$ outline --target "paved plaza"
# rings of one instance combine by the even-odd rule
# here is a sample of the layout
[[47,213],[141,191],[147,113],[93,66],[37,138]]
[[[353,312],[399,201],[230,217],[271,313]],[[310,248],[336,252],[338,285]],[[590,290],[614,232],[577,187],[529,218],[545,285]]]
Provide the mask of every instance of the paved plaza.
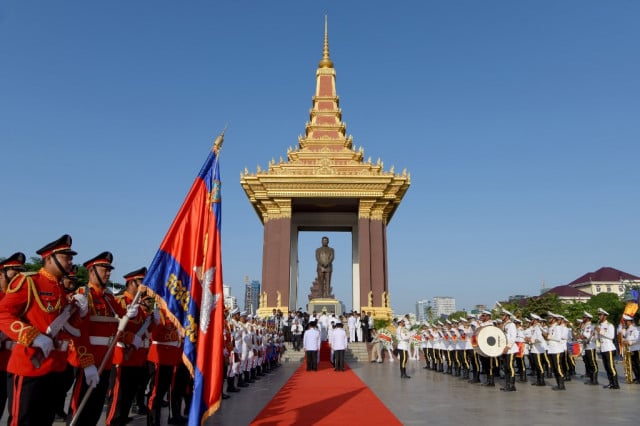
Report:
[[[627,384],[621,374],[621,390],[610,390],[597,386],[586,386],[579,377],[584,371],[582,361],[577,362],[578,377],[566,383],[567,391],[552,391],[551,386],[553,379],[547,379],[547,387],[536,387],[526,383],[516,382],[517,392],[503,392],[499,390],[502,383],[497,381],[495,389],[469,383],[457,377],[423,369],[422,361],[411,360],[408,364],[408,373],[412,379],[400,379],[398,363],[384,363],[352,362],[349,366],[373,391],[404,425],[449,425],[488,424],[493,426],[522,424],[527,426],[558,425],[596,425],[600,424],[635,425],[638,421],[640,397],[640,385]],[[293,360],[283,363],[280,368],[223,402],[219,411],[208,421],[206,425],[247,425],[268,403],[300,365],[300,361]],[[144,416],[132,415],[133,420],[129,425],[140,426],[147,424]],[[599,379],[602,385],[607,383],[606,375],[601,367]],[[166,424],[168,409],[163,409],[163,424]],[[366,410],[366,407],[353,407],[354,410]],[[618,371],[622,374],[622,367],[618,362]],[[6,415],[0,422],[6,424]],[[367,426],[374,425],[368,421]]]

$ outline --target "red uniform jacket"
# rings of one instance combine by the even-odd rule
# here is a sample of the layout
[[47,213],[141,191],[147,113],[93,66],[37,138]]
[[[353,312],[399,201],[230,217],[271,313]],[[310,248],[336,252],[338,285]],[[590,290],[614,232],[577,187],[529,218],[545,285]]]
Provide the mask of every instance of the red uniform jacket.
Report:
[[[0,329],[11,339],[17,343],[13,350],[6,370],[16,375],[33,377],[45,375],[51,372],[61,372],[67,367],[67,357],[69,344],[74,342],[77,347],[87,347],[87,336],[73,337],[62,329],[55,339],[55,348],[46,359],[45,358],[37,369],[32,360],[37,352],[41,354],[39,349],[31,347],[33,340],[40,334],[46,333],[48,327],[69,303],[62,286],[55,277],[42,268],[36,274],[23,273],[15,277],[9,285],[6,296],[0,301]],[[74,313],[69,321],[72,326],[82,329],[84,324],[78,313]],[[94,363],[93,356],[85,350],[82,359],[83,365],[89,365]]]
[[[101,365],[111,343],[116,336],[120,317],[124,316],[127,312],[121,306],[111,292],[97,284],[89,283],[87,287],[80,287],[76,292],[87,295],[89,306],[89,314],[88,321],[85,322],[85,330],[83,330],[83,334],[88,336],[89,346],[89,352],[93,354],[97,368]],[[81,353],[78,347],[72,346],[69,357],[69,363],[76,367],[84,366],[80,363]],[[112,365],[111,359],[106,361],[104,369],[107,370],[111,369]]]
[[[135,336],[144,324],[146,319],[149,314],[139,305],[136,317],[128,320],[125,330],[122,337],[118,342],[114,351],[113,362],[114,365],[132,366],[145,366],[149,344],[149,335],[153,327],[153,320],[149,323],[147,328],[141,337],[144,345],[136,349],[132,344]],[[124,293],[116,298],[122,309],[126,312],[127,308],[133,301],[134,296],[125,291]]]
[[155,364],[177,366],[181,358],[183,350],[182,341],[178,328],[161,312],[161,317],[160,324],[155,326],[151,334],[151,343],[147,357],[147,360]]

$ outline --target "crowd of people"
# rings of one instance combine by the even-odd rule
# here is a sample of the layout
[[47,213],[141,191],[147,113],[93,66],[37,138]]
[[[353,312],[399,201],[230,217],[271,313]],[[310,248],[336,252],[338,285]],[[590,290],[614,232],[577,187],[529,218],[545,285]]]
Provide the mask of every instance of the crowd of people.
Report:
[[[570,381],[576,376],[576,358],[581,356],[585,367],[585,384],[598,386],[598,358],[604,367],[608,381],[603,387],[607,389],[620,389],[620,382],[615,363],[617,347],[615,341],[619,339],[628,356],[629,367],[626,372],[628,383],[640,383],[640,334],[632,316],[623,315],[623,324],[617,327],[608,321],[609,313],[601,308],[596,311],[597,320],[594,324],[594,315],[586,311],[574,326],[563,315],[547,312],[544,316],[535,314],[522,319],[518,318],[509,311],[502,308],[496,313],[486,310],[477,315],[470,314],[461,318],[419,323],[412,322],[408,315],[403,318],[396,318],[391,326],[373,332],[371,362],[381,363],[385,358],[392,362],[399,361],[401,378],[408,379],[406,367],[409,360],[424,360],[424,369],[457,376],[470,382],[495,387],[495,377],[503,377],[504,385],[500,389],[507,392],[516,391],[516,380],[525,384],[530,376],[536,377],[531,384],[535,386],[547,386],[545,379],[556,378],[552,390],[566,391],[565,382]],[[492,353],[495,347],[500,353]],[[387,357],[383,357],[386,348]]]

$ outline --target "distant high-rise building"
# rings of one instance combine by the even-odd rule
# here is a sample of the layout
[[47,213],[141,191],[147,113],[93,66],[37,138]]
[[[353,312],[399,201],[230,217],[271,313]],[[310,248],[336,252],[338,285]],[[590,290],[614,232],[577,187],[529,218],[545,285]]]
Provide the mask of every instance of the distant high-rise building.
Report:
[[428,321],[429,319],[429,311],[431,307],[431,301],[427,300],[428,299],[424,299],[422,300],[418,300],[416,303],[416,319],[421,322],[424,321]]
[[236,298],[235,297],[231,295],[231,290],[230,286],[226,285],[223,285],[224,305],[230,310],[232,310],[238,307]]
[[455,298],[451,297],[442,296],[438,297],[433,297],[433,301],[432,308],[434,317],[447,316],[456,311],[456,307]]
[[248,275],[245,279],[245,293],[244,310],[251,314],[256,313],[259,306],[260,289],[261,287],[260,282],[256,280],[249,282],[249,278]]

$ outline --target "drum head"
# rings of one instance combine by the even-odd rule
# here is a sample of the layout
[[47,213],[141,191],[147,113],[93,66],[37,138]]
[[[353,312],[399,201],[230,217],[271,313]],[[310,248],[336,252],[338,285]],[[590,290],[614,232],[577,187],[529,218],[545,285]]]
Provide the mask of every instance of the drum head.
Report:
[[506,345],[506,337],[503,331],[494,326],[487,326],[479,330],[477,338],[478,342],[477,351],[482,355],[488,357],[495,357],[501,355]]

